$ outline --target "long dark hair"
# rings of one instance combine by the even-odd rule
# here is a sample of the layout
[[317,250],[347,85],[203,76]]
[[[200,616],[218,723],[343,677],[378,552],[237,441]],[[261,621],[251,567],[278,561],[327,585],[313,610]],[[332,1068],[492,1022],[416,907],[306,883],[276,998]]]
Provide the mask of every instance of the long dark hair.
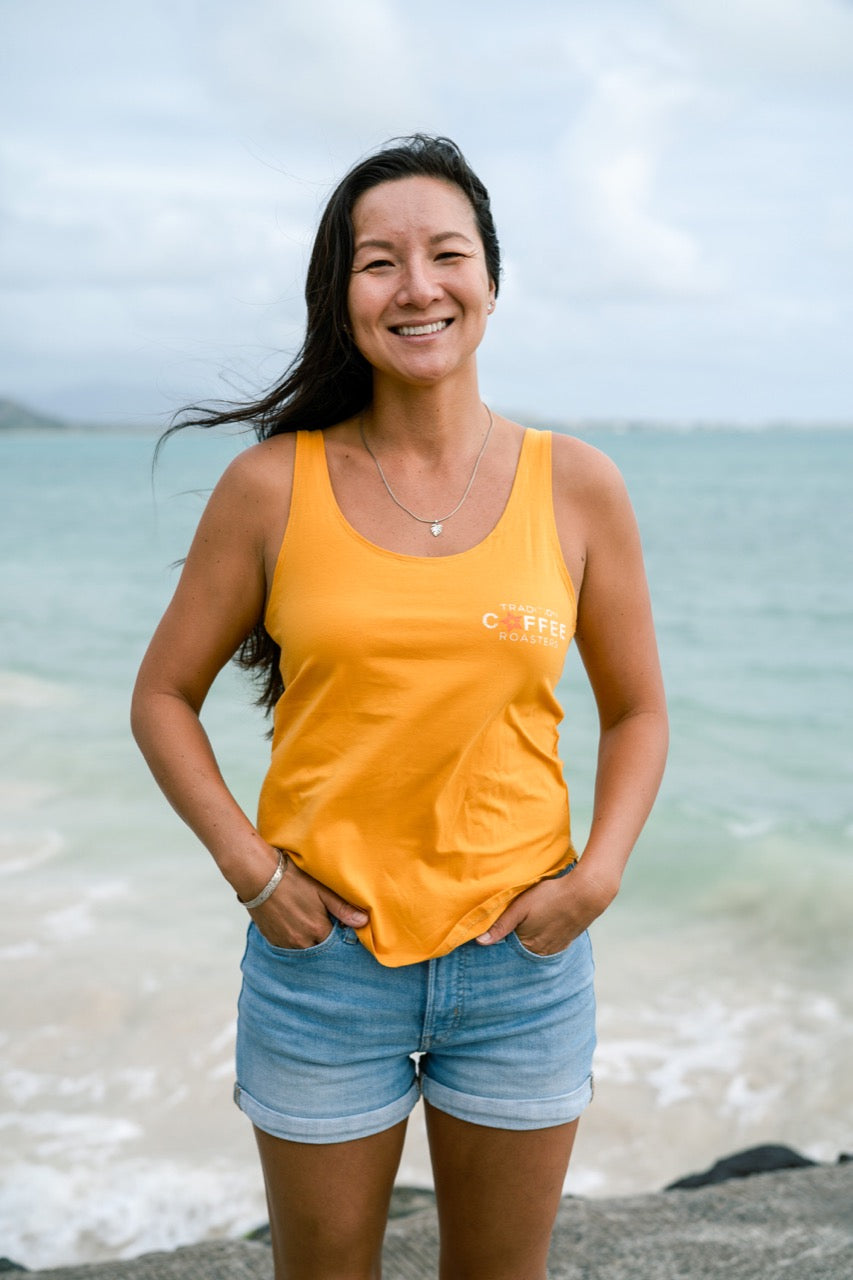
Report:
[[[457,144],[447,137],[418,134],[390,140],[380,151],[357,163],[338,184],[326,204],[313,245],[306,281],[307,320],[304,343],[280,380],[256,401],[218,406],[192,405],[178,414],[159,444],[175,431],[191,426],[204,428],[240,424],[254,431],[259,441],[283,433],[301,430],[322,430],[356,415],[368,406],[372,397],[372,370],[351,339],[348,322],[348,293],[354,250],[352,209],[363,192],[383,183],[420,175],[437,178],[461,188],[472,207],[484,248],[487,270],[497,295],[501,273],[500,252],[487,189],[468,164]],[[284,688],[279,668],[280,650],[260,620],[238,649],[234,660],[251,674],[259,689],[258,704],[270,713]]]

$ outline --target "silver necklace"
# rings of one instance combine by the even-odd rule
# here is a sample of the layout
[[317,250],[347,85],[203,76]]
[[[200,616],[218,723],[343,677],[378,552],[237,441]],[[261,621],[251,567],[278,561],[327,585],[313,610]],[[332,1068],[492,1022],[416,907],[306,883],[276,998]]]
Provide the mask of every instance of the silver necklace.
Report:
[[375,463],[379,475],[389,496],[396,505],[412,518],[420,523],[429,525],[431,534],[435,537],[442,535],[444,523],[459,511],[466,500],[472,488],[479,466],[488,444],[494,423],[493,416],[488,406],[484,405],[487,411],[489,423],[484,440],[477,457],[470,477],[461,498],[455,507],[445,516],[434,518],[425,518],[419,516],[402,503],[393,491],[385,475],[381,465],[366,439],[363,428],[363,415],[359,415],[359,429],[362,442],[366,450]]

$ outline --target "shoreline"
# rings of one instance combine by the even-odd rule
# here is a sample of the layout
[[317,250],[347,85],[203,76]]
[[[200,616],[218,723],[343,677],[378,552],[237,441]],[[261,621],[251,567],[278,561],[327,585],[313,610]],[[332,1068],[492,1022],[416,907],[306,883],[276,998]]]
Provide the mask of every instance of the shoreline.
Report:
[[[853,1271],[853,1161],[844,1155],[833,1165],[811,1163],[786,1148],[764,1147],[737,1154],[660,1192],[599,1200],[567,1195],[558,1210],[549,1264],[550,1280],[582,1280],[592,1274],[599,1280],[709,1280],[769,1280],[773,1276],[794,1275],[803,1280],[848,1280]],[[168,1252],[146,1253],[137,1258],[30,1271],[0,1258],[0,1271],[40,1280],[269,1280],[272,1266],[267,1228],[260,1228],[243,1239],[205,1242]],[[432,1192],[399,1186],[394,1193],[383,1255],[385,1280],[429,1280],[437,1274],[438,1232]]]
[[[4,1136],[0,1252],[38,1271],[239,1237],[266,1218],[262,1180],[250,1128],[231,1102],[234,1018],[246,921],[200,847],[158,795],[126,730],[127,700],[137,658],[174,579],[168,565],[185,553],[202,496],[240,441],[182,436],[169,443],[152,491],[150,439],[59,434],[3,437],[2,491],[17,541],[2,575],[10,626],[0,684],[5,754],[0,864],[14,902],[3,935],[4,1034],[0,1052]],[[853,974],[845,951],[853,877],[848,759],[850,592],[836,569],[853,537],[847,477],[853,467],[853,437],[627,432],[598,441],[629,479],[644,532],[679,748],[616,905],[595,926],[599,1028],[595,1101],[581,1124],[566,1192],[595,1201],[647,1194],[726,1153],[774,1138],[828,1164],[853,1140]],[[268,751],[241,675],[228,670],[205,703],[206,724],[234,792],[251,813]],[[567,715],[561,730],[577,841],[582,842],[591,803],[597,717],[575,664],[557,691]],[[414,1139],[398,1176],[403,1184],[429,1186],[429,1160],[418,1107],[409,1126]],[[737,574],[719,576],[720,531],[737,561]]]

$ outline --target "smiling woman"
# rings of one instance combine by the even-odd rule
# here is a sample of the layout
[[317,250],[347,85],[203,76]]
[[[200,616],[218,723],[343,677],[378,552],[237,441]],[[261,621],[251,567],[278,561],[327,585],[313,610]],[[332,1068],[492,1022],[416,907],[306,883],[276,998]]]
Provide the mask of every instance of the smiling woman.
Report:
[[[389,1200],[409,1113],[423,1096],[442,1236],[442,1275],[485,1280],[543,1280],[550,1235],[580,1115],[590,1100],[595,1007],[587,926],[609,905],[658,788],[666,747],[666,716],[638,534],[621,478],[606,458],[580,441],[527,429],[491,411],[479,397],[476,355],[499,289],[500,258],[486,190],[450,140],[419,135],[394,142],[350,171],[333,193],[321,221],[307,278],[308,324],[303,350],[281,383],[257,404],[187,417],[194,423],[251,422],[260,439],[228,468],[207,505],[176,592],[142,663],[132,706],[135,736],[166,796],[207,847],[250,918],[239,1010],[235,1101],[254,1123],[267,1186],[277,1280],[368,1280],[377,1275]],[[274,712],[271,759],[253,825],[229,792],[199,718],[210,685],[234,651],[263,681],[262,701]],[[567,790],[559,757],[556,686],[574,636],[598,703],[601,738],[592,831],[581,858],[572,844]]]
[[458,187],[426,177],[413,177],[372,188],[359,197],[353,209],[355,249],[348,300],[353,340],[374,368],[374,395],[378,376],[426,385],[453,376],[464,379],[484,334],[486,319],[494,304],[495,284],[489,275],[471,204]]

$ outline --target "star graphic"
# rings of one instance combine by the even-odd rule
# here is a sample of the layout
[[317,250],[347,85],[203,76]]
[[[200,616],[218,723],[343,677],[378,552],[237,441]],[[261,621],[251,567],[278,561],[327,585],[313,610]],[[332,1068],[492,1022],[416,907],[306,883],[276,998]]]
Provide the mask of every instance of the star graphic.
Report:
[[510,631],[523,629],[523,623],[520,615],[511,613],[507,613],[503,618],[499,620],[499,625]]

